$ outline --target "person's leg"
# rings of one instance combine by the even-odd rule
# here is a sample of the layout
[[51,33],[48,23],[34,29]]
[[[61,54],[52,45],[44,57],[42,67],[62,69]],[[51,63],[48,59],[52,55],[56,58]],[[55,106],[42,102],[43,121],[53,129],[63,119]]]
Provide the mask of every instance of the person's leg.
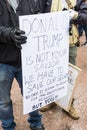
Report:
[[37,128],[43,125],[41,119],[42,119],[42,115],[40,115],[38,110],[34,111],[28,114],[31,116],[28,118],[28,122],[30,123],[30,127],[33,128]]
[[86,38],[86,45],[87,43],[87,25],[84,25],[84,29]]
[[11,98],[10,97],[10,92],[13,80],[13,76],[14,77],[12,70],[13,72],[13,68],[10,66],[4,64],[0,64],[0,119],[2,123],[2,128],[5,130],[14,130],[14,128],[16,125],[14,121],[13,111]]
[[[34,111],[30,113],[29,114],[28,122],[30,123],[30,126],[32,130],[45,130],[45,129],[42,123],[41,118],[42,120],[42,115],[38,113],[40,112],[37,110],[35,111]],[[17,81],[18,81],[21,91],[21,92],[23,96],[23,90],[22,85],[23,87],[22,82],[22,72],[21,68],[18,68],[17,71],[16,76],[15,76]]]
[[78,27],[79,37],[81,37],[83,33],[84,30],[82,25],[78,25]]
[[74,65],[76,65],[76,61],[77,51],[77,46],[72,46],[74,47],[69,47],[69,62]]
[[83,28],[85,32],[85,37],[86,41],[80,45],[83,46],[87,46],[87,25],[83,25]]
[[[74,47],[69,47],[69,62],[74,65],[76,65],[76,61],[77,51],[77,46],[72,46]],[[79,119],[79,116],[77,110],[74,108],[73,103],[74,99],[73,97],[69,111],[69,113],[68,113],[71,118],[74,119]]]

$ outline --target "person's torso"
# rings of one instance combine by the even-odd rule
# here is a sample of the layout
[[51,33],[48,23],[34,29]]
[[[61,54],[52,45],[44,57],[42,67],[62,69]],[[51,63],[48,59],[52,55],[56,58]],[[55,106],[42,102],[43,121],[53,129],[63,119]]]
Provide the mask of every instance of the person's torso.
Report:
[[[34,3],[29,4],[30,0],[21,0],[21,1],[18,6],[16,10],[16,14],[13,9],[10,5],[8,7],[7,0],[0,0],[0,27],[2,27],[2,26],[15,28],[15,27],[17,28],[19,26],[18,23],[19,25],[18,20],[18,16],[21,15],[27,15],[37,13],[37,8],[36,10],[34,9],[33,11],[32,7],[35,5],[31,6],[33,5],[30,5]],[[4,63],[9,64],[16,66],[20,66],[21,64],[21,53],[20,49],[16,47],[14,43],[8,43],[8,40],[7,43],[4,43],[0,41],[0,63]]]
[[[64,8],[69,9],[70,8],[66,2],[66,0],[53,0],[52,3],[51,11],[54,12],[58,11],[62,11],[63,9]],[[76,25],[73,25],[72,28],[72,36],[69,37],[69,42],[70,46],[74,46],[75,44],[78,40],[79,35],[78,34],[78,30]],[[69,3],[70,1],[73,7],[76,3],[76,0],[69,0]]]

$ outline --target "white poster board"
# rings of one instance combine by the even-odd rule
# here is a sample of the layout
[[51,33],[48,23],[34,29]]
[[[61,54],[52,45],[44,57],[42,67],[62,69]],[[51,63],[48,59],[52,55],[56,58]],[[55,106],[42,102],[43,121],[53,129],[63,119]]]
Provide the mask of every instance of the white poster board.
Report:
[[74,96],[76,85],[76,83],[80,70],[81,72],[80,68],[77,67],[69,63],[69,67],[68,76],[68,84],[67,89],[68,87],[67,95],[66,96],[62,98],[55,102],[58,104],[58,105],[68,112],[70,108],[70,106]]
[[63,12],[59,12],[43,14],[33,15],[20,16],[19,19],[20,29],[25,31],[28,38],[27,43],[22,46],[22,57],[23,85],[23,106],[24,114],[26,114],[30,112],[40,108],[63,97],[67,94],[67,90],[68,72],[68,65],[69,45],[69,36],[68,32],[69,26],[69,14],[68,10]]

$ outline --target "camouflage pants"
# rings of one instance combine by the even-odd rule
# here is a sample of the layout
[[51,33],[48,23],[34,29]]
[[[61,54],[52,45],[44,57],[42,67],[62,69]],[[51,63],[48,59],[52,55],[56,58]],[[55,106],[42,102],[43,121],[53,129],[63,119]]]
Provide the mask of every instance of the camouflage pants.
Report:
[[77,51],[77,46],[71,46],[73,47],[69,47],[69,63],[74,64],[72,65],[76,65],[76,61]]

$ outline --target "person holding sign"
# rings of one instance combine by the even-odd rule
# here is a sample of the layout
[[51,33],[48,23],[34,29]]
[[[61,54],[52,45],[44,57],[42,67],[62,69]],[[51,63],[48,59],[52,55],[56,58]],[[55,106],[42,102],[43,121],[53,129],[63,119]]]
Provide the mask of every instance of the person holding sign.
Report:
[[[70,34],[69,41],[70,39],[69,43],[70,41],[69,52],[69,62],[73,64],[74,66],[76,63],[77,48],[77,44],[79,39],[78,30],[75,24],[72,23],[74,18],[75,19],[76,19],[78,15],[78,13],[73,10],[72,10],[75,5],[75,2],[77,1],[73,0],[53,0],[52,2],[52,6],[51,11],[53,12],[67,10],[69,9],[70,15],[70,19],[72,19],[71,23],[70,24],[70,28],[69,32],[70,30]],[[68,113],[68,114],[71,118],[77,120],[75,119],[79,119],[79,117],[78,113],[74,107],[73,104],[73,99],[72,101],[69,112]],[[50,104],[46,106],[41,108],[40,111],[44,112],[45,111],[50,110],[48,109],[56,105],[57,104],[53,102],[53,103]]]
[[[28,15],[49,12],[50,10],[51,4],[51,0],[40,0],[36,1],[32,0],[0,0],[0,121],[2,122],[2,126],[3,130],[14,130],[16,125],[16,124],[14,121],[13,109],[12,105],[11,94],[10,95],[12,83],[14,78],[16,79],[19,84],[21,91],[22,95],[23,93],[22,82],[22,78],[21,59],[21,44],[25,44],[27,39],[26,35],[25,37],[25,32],[19,29],[19,25],[18,16],[23,15]],[[42,116],[38,113],[38,109],[37,111],[34,111],[29,114],[28,123],[29,121],[30,125],[31,130],[45,130],[41,120]]]

